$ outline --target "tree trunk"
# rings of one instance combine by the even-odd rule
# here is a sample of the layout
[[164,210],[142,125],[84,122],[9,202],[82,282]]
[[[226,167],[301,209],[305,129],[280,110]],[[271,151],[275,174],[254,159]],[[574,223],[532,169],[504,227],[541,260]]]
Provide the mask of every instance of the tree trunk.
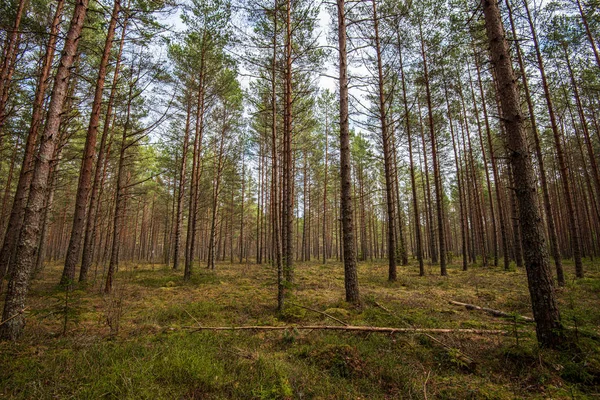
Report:
[[115,201],[113,219],[113,227],[112,242],[110,258],[104,290],[104,293],[111,293],[113,286],[114,275],[118,267],[119,259],[119,254],[123,231],[122,222],[125,216],[126,205],[125,188],[126,184],[125,179],[125,161],[128,144],[129,129],[131,120],[131,113],[133,98],[133,83],[130,83],[126,110],[126,119],[123,126],[123,131],[120,144],[120,150],[116,178]]
[[[28,0],[19,0],[16,12],[14,24],[10,32],[6,32],[6,44],[3,53],[2,65],[0,67],[0,134],[6,121],[6,108],[9,95],[12,78],[15,68],[15,63],[18,50],[21,32],[19,28],[21,23],[27,1]],[[0,145],[2,142],[2,135],[0,135]]]
[[[496,214],[493,199],[486,151],[483,139],[483,135],[477,103],[475,96],[475,90],[473,86],[473,81],[471,77],[470,67],[468,70],[469,80],[477,126],[477,131],[482,155],[483,167],[485,174],[492,225],[492,238],[493,244],[494,266],[498,266],[498,242],[497,235]],[[487,108],[479,71],[478,61],[475,60],[477,70],[479,87],[482,107],[487,134],[489,135],[489,125],[487,115]],[[484,211],[483,215],[487,214]]]
[[88,5],[88,0],[77,0],[58,67],[52,92],[46,122],[41,140],[40,147],[35,163],[29,196],[24,217],[23,227],[18,240],[14,266],[5,301],[3,320],[11,319],[0,326],[0,339],[16,339],[21,333],[25,323],[24,316],[22,312],[25,307],[25,300],[29,287],[30,278],[39,241],[42,213],[47,190],[51,159],[58,141],[58,134],[63,108],[67,95],[70,73],[75,57]]
[[329,121],[328,119],[329,115],[329,110],[328,108],[326,113],[325,128],[325,155],[324,178],[323,207],[323,214],[322,235],[323,257],[323,264],[326,264],[327,260],[328,251],[327,250],[327,195],[328,173],[328,151]]
[[462,268],[464,272],[468,269],[468,265],[466,225],[466,215],[463,194],[463,177],[460,165],[460,160],[458,156],[457,148],[450,105],[445,75],[444,77],[444,92],[451,134],[457,179],[457,185],[460,217],[462,254],[463,263]]
[[383,67],[379,33],[379,24],[376,0],[372,0],[375,48],[377,60],[378,96],[378,115],[380,123],[383,147],[384,168],[386,191],[387,223],[388,223],[387,238],[388,262],[388,280],[393,281],[397,280],[396,257],[395,228],[395,209],[393,189],[392,164],[390,146],[389,128],[387,123],[386,106],[387,99],[385,94],[384,83]]
[[544,66],[535,28],[531,16],[527,2],[529,0],[523,0],[531,32],[534,45],[544,92],[554,138],[562,181],[567,208],[567,212],[569,219],[573,257],[575,261],[576,276],[582,279],[584,275],[581,257],[581,248],[579,234],[579,228],[577,219],[574,208],[570,180],[569,181],[568,167],[565,158],[561,141],[560,134],[556,120],[553,104],[547,80]]
[[530,92],[525,66],[520,45],[517,39],[516,30],[512,12],[510,6],[510,2],[506,0],[506,4],[512,31],[515,42],[515,48],[517,55],[525,96],[528,106],[529,117],[531,122],[531,127],[540,177],[540,181],[542,188],[543,200],[548,228],[548,234],[550,241],[550,247],[556,270],[558,283],[561,287],[565,285],[565,281],[560,251],[554,218],[554,214],[549,194],[546,172],[543,155],[541,148],[539,135],[535,113],[534,106]]
[[76,267],[81,252],[80,248],[85,225],[86,211],[88,207],[88,199],[91,187],[92,172],[96,149],[97,134],[108,63],[110,56],[120,8],[120,0],[115,0],[108,29],[103,52],[99,66],[91,113],[81,165],[72,226],[66,258],[60,284],[64,286],[71,285],[75,279]]
[[419,25],[421,40],[421,48],[424,70],[424,77],[427,101],[430,136],[432,151],[432,159],[434,174],[434,183],[436,191],[436,207],[438,223],[439,256],[441,276],[447,276],[446,257],[446,249],[444,223],[443,200],[443,190],[440,172],[440,168],[437,156],[437,146],[435,134],[431,96],[428,73],[427,58],[425,52],[425,48],[421,30],[421,25]]
[[515,191],[519,204],[519,214],[525,252],[525,261],[538,341],[542,346],[553,347],[559,346],[562,340],[562,326],[551,277],[541,216],[537,205],[534,173],[523,128],[523,118],[520,107],[519,96],[499,8],[495,1],[484,0],[483,7],[487,37],[490,45],[491,60],[495,72],[503,114],[503,120],[506,132],[506,145],[515,183]]
[[293,213],[294,209],[293,204],[293,187],[294,183],[293,174],[292,135],[292,29],[291,12],[292,4],[291,0],[287,0],[286,5],[286,32],[285,55],[285,96],[283,142],[283,199],[282,204],[283,210],[282,214],[283,244],[284,274],[287,284],[291,285],[293,281]]
[[189,213],[186,243],[186,250],[184,274],[184,280],[189,280],[191,276],[193,261],[195,256],[196,230],[199,190],[201,155],[204,126],[205,98],[205,65],[206,47],[205,43],[207,34],[203,30],[203,35],[199,73],[196,119],[193,156],[192,175],[190,186]]
[[339,59],[340,114],[340,158],[341,180],[341,215],[343,235],[343,254],[345,278],[346,301],[357,305],[360,301],[354,241],[353,211],[351,189],[352,182],[351,177],[348,97],[347,53],[346,44],[347,39],[346,30],[346,20],[344,0],[337,0]]
[[64,0],[58,0],[53,19],[48,42],[39,77],[33,102],[31,125],[27,136],[21,168],[8,223],[0,254],[0,285],[7,271],[11,259],[14,255],[17,241],[22,227],[23,217],[27,203],[28,192],[33,174],[35,152],[44,112],[44,102],[57,41],[61,18],[64,6]]
[[580,0],[576,0],[577,5],[582,19],[583,24],[585,28],[587,37],[595,57],[596,63],[600,69],[600,56],[594,39],[591,31]]
[[[122,55],[128,22],[128,16],[126,13],[123,24],[118,53],[117,52],[115,68],[113,75],[112,84],[105,115],[103,131],[94,174],[94,179],[90,196],[88,215],[82,253],[82,260],[79,278],[80,282],[87,282],[87,274],[92,263],[97,231],[101,195],[104,184],[110,151],[112,136],[112,127],[114,123],[115,116],[112,111],[117,91],[117,86],[120,70]],[[111,117],[113,120],[111,124]]]
[[179,185],[177,195],[176,207],[175,236],[173,259],[173,268],[174,270],[178,269],[179,263],[182,231],[183,215],[183,204],[185,191],[187,160],[187,155],[189,148],[189,138],[190,128],[191,110],[192,102],[190,98],[187,99],[186,120],[184,136],[182,159],[179,174]]

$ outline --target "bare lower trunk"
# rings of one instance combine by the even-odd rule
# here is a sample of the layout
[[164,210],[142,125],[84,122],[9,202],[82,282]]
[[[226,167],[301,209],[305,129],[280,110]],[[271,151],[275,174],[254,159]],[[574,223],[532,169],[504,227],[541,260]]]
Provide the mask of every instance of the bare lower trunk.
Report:
[[35,163],[29,196],[24,217],[23,228],[19,237],[13,270],[15,270],[10,280],[4,306],[3,318],[6,322],[0,326],[0,338],[7,339],[16,339],[21,333],[25,323],[23,312],[32,270],[39,241],[42,211],[47,190],[51,159],[58,141],[58,134],[63,108],[67,95],[70,73],[75,57],[88,5],[88,0],[79,0],[75,6],[73,14],[58,67],[49,105],[46,123],[41,140],[40,147]]
[[351,177],[349,126],[348,103],[348,87],[346,37],[346,20],[344,0],[337,0],[339,53],[339,76],[340,98],[340,158],[341,180],[341,219],[343,234],[343,255],[345,278],[346,301],[357,305],[360,301],[354,241],[353,210],[352,204],[351,189],[352,182]]
[[[561,287],[565,285],[565,279],[562,264],[562,262],[556,229],[554,212],[550,199],[543,154],[541,148],[539,135],[533,102],[531,98],[528,81],[519,41],[515,40],[515,47],[519,64],[524,92],[527,101],[532,133],[534,139],[535,149],[540,177],[540,183],[542,187],[543,200],[550,242],[551,253],[554,260],[558,283]],[[517,39],[515,25],[510,6],[510,2],[506,0],[507,8],[511,25],[512,32],[515,39]]]
[[[2,129],[6,121],[6,108],[10,92],[12,78],[15,68],[15,63],[19,45],[21,33],[20,26],[25,9],[27,0],[19,0],[16,12],[14,24],[11,30],[7,32],[6,43],[3,53],[2,65],[0,67],[0,133],[4,129]],[[0,135],[0,148],[2,143],[2,135]]]
[[186,118],[186,122],[184,135],[183,150],[181,164],[179,174],[179,185],[177,193],[176,207],[175,234],[173,257],[173,269],[178,269],[179,263],[182,233],[183,213],[183,206],[185,190],[186,180],[187,156],[189,145],[190,119],[191,119],[191,107],[192,101],[188,97],[187,101]]
[[386,110],[386,103],[387,101],[384,87],[383,64],[379,33],[379,24],[376,0],[372,0],[375,48],[377,60],[378,96],[378,116],[380,123],[383,147],[384,167],[386,194],[387,222],[387,241],[388,263],[388,281],[395,281],[397,278],[395,228],[395,209],[393,189],[392,155],[390,149],[390,138]]
[[127,15],[124,19],[119,48],[116,60],[115,70],[113,74],[112,85],[105,116],[102,136],[100,144],[94,177],[89,203],[88,217],[86,223],[86,228],[82,253],[82,260],[79,278],[79,282],[86,282],[89,269],[92,265],[93,255],[96,239],[100,202],[101,195],[105,179],[111,144],[109,136],[112,138],[112,126],[111,121],[114,117],[112,111],[116,94],[118,78],[120,73],[121,58],[123,50],[128,22]]
[[546,249],[543,225],[537,203],[534,173],[523,128],[523,117],[521,112],[518,91],[499,9],[496,1],[484,0],[483,7],[487,37],[490,45],[491,59],[495,72],[503,114],[503,120],[506,132],[506,142],[510,164],[512,169],[515,183],[515,191],[519,204],[519,213],[527,274],[538,341],[542,346],[555,347],[559,346],[562,340],[562,326],[555,296]]
[[440,271],[442,276],[447,276],[447,267],[444,223],[443,200],[443,188],[441,179],[440,168],[437,156],[437,144],[434,126],[433,113],[428,73],[427,58],[425,53],[423,37],[421,33],[421,47],[424,69],[424,78],[426,90],[430,136],[432,151],[432,159],[434,174],[434,183],[436,191],[436,208],[438,224],[439,255],[440,265]]
[[579,233],[579,227],[574,207],[573,196],[568,170],[567,163],[565,159],[561,137],[556,120],[553,104],[546,76],[545,70],[535,28],[528,7],[527,0],[523,0],[528,19],[536,53],[540,75],[542,79],[542,85],[544,92],[556,149],[561,177],[569,220],[573,256],[575,263],[576,274],[578,278],[583,278],[583,268],[581,256],[581,249]]
[[122,224],[124,217],[126,207],[125,188],[125,161],[128,144],[129,127],[131,118],[131,111],[133,98],[133,82],[129,88],[126,118],[123,128],[122,138],[121,136],[119,159],[117,169],[115,196],[115,202],[113,218],[112,235],[112,242],[110,258],[104,290],[105,293],[111,293],[113,286],[114,275],[118,267],[122,233],[123,229]]
[[70,285],[75,281],[76,266],[79,260],[81,243],[84,232],[86,213],[88,206],[89,193],[91,188],[93,167],[95,155],[98,127],[102,102],[102,98],[106,76],[107,68],[120,9],[120,0],[115,0],[108,29],[103,52],[100,62],[91,113],[79,176],[73,221],[67,253],[60,285]]
[[287,0],[286,5],[286,18],[285,69],[285,100],[284,119],[283,142],[283,179],[282,224],[284,271],[284,276],[288,285],[291,285],[293,281],[293,240],[292,236],[293,232],[293,184],[294,186],[292,143],[292,61],[293,57],[292,52],[292,29],[291,12],[292,4],[291,0]]
[[48,42],[39,77],[33,102],[32,119],[26,142],[20,173],[5,236],[0,251],[0,286],[12,257],[14,256],[16,244],[21,230],[27,200],[28,192],[33,174],[34,158],[37,143],[44,112],[43,104],[46,92],[60,26],[60,21],[64,5],[64,0],[59,0],[57,4],[53,19]]

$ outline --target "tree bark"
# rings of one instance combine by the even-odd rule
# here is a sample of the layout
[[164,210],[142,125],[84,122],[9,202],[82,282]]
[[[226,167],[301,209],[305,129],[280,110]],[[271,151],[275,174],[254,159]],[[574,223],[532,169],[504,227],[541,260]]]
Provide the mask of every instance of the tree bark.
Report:
[[[17,247],[14,266],[14,272],[10,280],[4,306],[3,319],[13,318],[0,327],[0,339],[16,339],[21,333],[25,323],[23,312],[25,301],[29,286],[31,274],[39,241],[42,211],[47,190],[51,159],[58,141],[58,133],[64,104],[66,99],[71,67],[74,61],[82,30],[88,6],[88,0],[77,0],[58,67],[52,92],[46,122],[41,140],[40,147],[34,168],[29,197],[24,217],[23,228],[20,234]],[[18,313],[17,317],[11,318]]]
[[388,281],[395,281],[397,278],[396,255],[395,228],[395,209],[393,188],[392,155],[390,149],[390,140],[389,129],[387,121],[386,105],[387,101],[384,86],[384,80],[382,56],[380,43],[379,30],[379,24],[376,0],[372,0],[372,2],[375,48],[377,60],[378,106],[378,117],[380,121],[381,134],[383,146],[384,168],[386,191],[387,223],[388,227],[387,234],[388,268]]
[[183,206],[186,181],[187,155],[189,148],[189,138],[190,128],[191,110],[192,102],[190,98],[187,98],[186,121],[184,135],[182,159],[179,174],[179,185],[177,195],[176,207],[175,236],[173,258],[173,268],[174,270],[178,269],[179,263],[182,233],[183,213]]
[[[506,4],[513,36],[515,40],[515,47],[523,85],[525,97],[528,105],[528,109],[532,133],[534,139],[535,149],[542,189],[543,200],[546,218],[551,251],[554,261],[558,284],[561,286],[565,286],[565,280],[562,263],[552,204],[550,200],[546,171],[543,154],[541,148],[539,135],[533,101],[530,93],[529,84],[526,72],[520,45],[517,39],[516,30],[512,12],[509,0],[506,0]],[[505,254],[505,260],[509,257]]]
[[11,259],[14,255],[17,241],[22,227],[23,217],[27,203],[28,192],[33,174],[34,158],[44,111],[44,99],[46,92],[60,26],[60,22],[64,6],[64,0],[58,0],[53,18],[49,38],[40,73],[33,102],[31,125],[27,136],[21,168],[5,236],[0,253],[0,285],[7,271]]
[[341,197],[341,215],[343,235],[343,256],[345,280],[346,301],[355,304],[359,304],[360,300],[354,242],[353,210],[351,189],[352,185],[351,176],[348,97],[347,53],[346,44],[347,43],[345,4],[344,0],[337,0],[339,69],[340,105],[340,151]]
[[536,333],[540,345],[550,347],[558,347],[562,340],[562,326],[551,277],[541,216],[537,205],[534,173],[523,128],[523,118],[520,106],[518,90],[500,13],[497,3],[491,0],[483,0],[486,35],[490,45],[491,60],[495,72],[503,114],[503,121],[506,132],[506,142],[510,164],[513,171],[516,195],[519,202],[519,214],[525,252],[525,262],[534,318],[536,322]]
[[574,208],[572,194],[572,190],[569,178],[568,167],[565,158],[559,130],[557,124],[552,100],[547,80],[544,66],[535,28],[531,16],[527,2],[529,0],[523,0],[530,28],[538,62],[538,67],[542,81],[542,86],[544,91],[554,139],[562,181],[567,208],[567,212],[569,219],[573,257],[575,262],[576,276],[582,279],[584,275],[581,255],[581,249],[578,223]]
[[414,215],[414,223],[416,246],[416,255],[419,265],[419,275],[424,277],[425,273],[423,258],[423,247],[421,235],[421,229],[419,208],[415,173],[414,164],[412,144],[410,117],[406,86],[406,81],[404,73],[403,62],[400,42],[399,31],[397,31],[399,64],[401,76],[405,125],[407,137],[409,156],[409,164],[411,184],[413,209]]
[[284,272],[285,279],[287,284],[291,285],[293,281],[293,213],[294,209],[293,204],[293,184],[294,186],[292,147],[292,61],[293,57],[292,52],[292,27],[291,14],[292,4],[291,0],[287,0],[286,5],[286,32],[285,55],[285,74],[284,78],[285,86],[285,96],[283,142],[283,187],[282,216]]
[[103,52],[99,66],[91,113],[81,165],[72,226],[66,258],[60,284],[64,286],[71,285],[75,279],[76,267],[81,253],[80,248],[86,222],[86,212],[88,208],[88,200],[91,187],[98,129],[103,93],[109,60],[116,28],[118,16],[120,11],[120,0],[115,0],[111,15]]
[[439,257],[440,265],[440,271],[442,276],[447,276],[447,268],[445,235],[444,224],[443,199],[443,189],[441,179],[440,168],[437,156],[437,145],[434,126],[433,112],[427,62],[427,58],[425,52],[425,48],[421,30],[421,25],[419,24],[420,35],[421,39],[421,52],[423,61],[424,73],[424,77],[426,92],[428,112],[428,121],[432,152],[432,159],[434,174],[434,184],[436,191],[436,208],[438,223]]
[[[14,24],[10,32],[7,32],[6,43],[3,53],[2,65],[0,67],[0,133],[2,132],[6,119],[6,108],[9,95],[12,78],[15,68],[15,63],[19,45],[21,32],[19,28],[21,23],[27,1],[28,0],[19,0],[16,12]],[[0,134],[0,145],[2,142],[2,137]]]
[[113,75],[112,84],[105,115],[103,131],[97,158],[93,184],[90,196],[88,215],[82,253],[82,261],[79,278],[79,282],[86,282],[89,269],[91,267],[96,239],[101,195],[104,185],[113,132],[111,128],[114,124],[115,115],[112,111],[117,91],[117,85],[119,77],[123,50],[129,18],[126,13],[123,23],[118,53],[117,52],[115,68]]

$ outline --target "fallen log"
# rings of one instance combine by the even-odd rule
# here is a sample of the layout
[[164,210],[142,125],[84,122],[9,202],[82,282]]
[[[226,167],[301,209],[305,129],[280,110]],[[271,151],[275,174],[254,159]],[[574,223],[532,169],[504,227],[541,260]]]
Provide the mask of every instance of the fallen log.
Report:
[[394,333],[456,333],[486,335],[505,335],[511,333],[503,330],[467,329],[422,328],[402,328],[384,327],[362,326],[337,326],[315,325],[287,325],[285,326],[217,326],[213,327],[201,326],[187,326],[182,328],[194,331],[206,330],[219,331],[263,330],[270,330],[274,331],[289,330],[331,330],[344,331],[367,332]]
[[521,320],[528,322],[534,322],[534,319],[529,317],[517,315],[510,314],[502,311],[479,306],[471,304],[450,300],[449,303],[454,305],[463,306],[470,310],[477,310],[485,312],[494,316],[509,318],[513,319],[516,317]]

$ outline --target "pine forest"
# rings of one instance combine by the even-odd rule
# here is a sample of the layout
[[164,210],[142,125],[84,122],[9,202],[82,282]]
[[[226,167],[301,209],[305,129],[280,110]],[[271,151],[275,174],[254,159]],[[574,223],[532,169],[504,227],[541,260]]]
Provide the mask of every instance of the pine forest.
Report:
[[592,399],[600,394],[600,3],[596,0],[184,0],[0,0],[0,398],[59,399]]

